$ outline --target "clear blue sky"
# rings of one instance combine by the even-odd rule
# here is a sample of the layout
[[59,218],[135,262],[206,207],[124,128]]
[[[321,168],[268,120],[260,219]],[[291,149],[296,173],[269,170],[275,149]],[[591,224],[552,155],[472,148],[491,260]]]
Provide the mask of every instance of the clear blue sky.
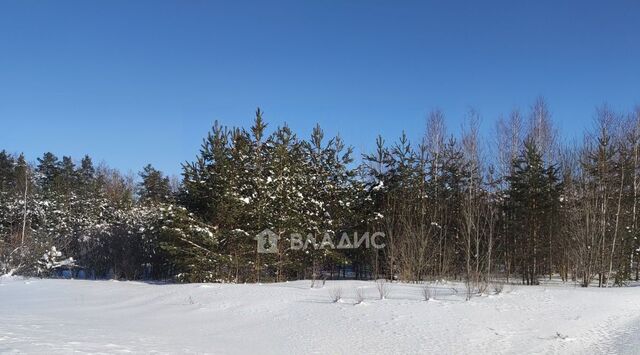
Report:
[[527,109],[536,97],[543,94],[550,105],[555,120],[563,135],[572,138],[589,126],[596,106],[606,101],[616,110],[628,111],[640,102],[640,2],[636,1],[289,1],[86,1],[0,0],[0,149],[25,153],[31,161],[46,151],[79,158],[86,153],[119,169],[137,171],[148,162],[169,173],[179,173],[181,161],[192,159],[214,119],[226,125],[250,126],[255,108],[260,105],[272,127],[286,122],[305,137],[317,121],[331,134],[340,133],[359,153],[373,148],[376,134],[392,139],[404,129],[415,139],[423,132],[425,116],[430,109],[438,107],[445,111],[450,131],[458,131],[465,112],[471,105],[481,112],[485,132],[491,131],[496,117],[516,107]]

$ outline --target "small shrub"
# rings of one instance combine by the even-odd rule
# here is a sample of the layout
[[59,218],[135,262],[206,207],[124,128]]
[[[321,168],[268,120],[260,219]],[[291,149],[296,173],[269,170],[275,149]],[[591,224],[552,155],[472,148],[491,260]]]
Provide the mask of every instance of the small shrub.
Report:
[[432,295],[431,289],[429,285],[426,283],[422,285],[421,289],[421,293],[424,300],[424,301],[428,301],[431,299]]
[[465,292],[466,296],[465,300],[468,301],[474,296],[475,292],[474,288],[471,282],[467,280],[465,283]]
[[356,288],[355,291],[355,304],[361,304],[364,300],[364,290],[360,288]]
[[329,290],[329,294],[330,298],[333,303],[336,303],[342,299],[342,290],[340,287],[336,287]]
[[492,288],[495,295],[502,293],[504,286],[504,284],[500,282],[495,282],[492,284]]
[[379,299],[384,299],[388,296],[389,292],[389,286],[386,280],[384,279],[378,279],[380,280],[376,280],[376,287],[378,291],[379,295]]
[[480,295],[485,294],[488,288],[489,288],[489,284],[488,283],[483,281],[484,282],[480,282],[477,287],[477,293]]

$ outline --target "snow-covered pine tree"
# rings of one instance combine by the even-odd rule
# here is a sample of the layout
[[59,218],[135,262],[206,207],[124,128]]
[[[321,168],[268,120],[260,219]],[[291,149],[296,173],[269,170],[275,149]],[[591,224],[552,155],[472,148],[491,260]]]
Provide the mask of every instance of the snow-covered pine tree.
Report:
[[280,237],[276,255],[268,259],[263,257],[263,264],[266,260],[272,267],[272,274],[277,281],[283,281],[301,271],[300,252],[293,252],[290,248],[290,237],[292,233],[304,233],[306,229],[307,216],[305,186],[309,178],[305,163],[303,147],[301,143],[288,127],[284,126],[276,130],[270,139],[271,144],[268,150],[267,168],[268,174],[262,192],[265,197],[264,202],[265,206],[264,211],[269,228]]
[[161,203],[166,203],[173,200],[173,194],[171,190],[170,181],[168,177],[163,175],[160,171],[156,169],[150,164],[149,164],[144,167],[142,172],[139,175],[142,180],[138,189],[139,199],[144,203],[150,202]]
[[54,154],[47,152],[39,159],[35,170],[38,187],[34,196],[36,204],[33,215],[34,230],[28,246],[38,257],[38,262],[31,264],[35,269],[31,271],[39,275],[49,275],[56,268],[63,265],[47,259],[54,256],[59,259],[66,259],[66,255],[73,233],[73,218],[70,207],[73,196],[71,189],[74,183],[70,181],[74,173],[74,167],[70,158],[64,157],[64,165]]
[[[258,191],[256,187],[256,169],[255,144],[244,130],[231,130],[221,126],[216,122],[202,145],[200,152],[195,162],[183,164],[183,182],[179,196],[181,204],[194,214],[194,218],[212,227],[218,237],[215,244],[215,252],[223,256],[221,264],[216,267],[220,274],[217,277],[235,281],[246,281],[250,275],[255,275],[255,241],[249,237],[255,232],[255,225],[263,220],[251,212],[257,208]],[[186,247],[195,246],[187,243]]]

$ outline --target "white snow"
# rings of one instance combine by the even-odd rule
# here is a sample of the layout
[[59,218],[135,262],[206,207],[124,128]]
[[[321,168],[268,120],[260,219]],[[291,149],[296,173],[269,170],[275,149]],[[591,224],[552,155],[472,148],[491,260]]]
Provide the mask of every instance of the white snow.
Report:
[[377,185],[372,188],[373,191],[377,191],[383,188],[384,188],[384,183],[381,179],[381,181],[379,181]]
[[[455,283],[441,283],[432,287],[432,301],[422,301],[421,285],[393,283],[386,300],[379,300],[375,283],[360,281],[328,281],[323,288],[310,289],[310,281],[269,284],[234,285],[230,284],[152,284],[133,282],[28,279],[11,277],[0,279],[0,353],[202,353],[225,354],[415,354],[555,353],[562,354],[620,353],[637,354],[640,346],[640,287],[614,288],[576,288],[572,285],[506,286],[501,294],[480,296],[464,301],[464,289]],[[337,303],[330,302],[329,293],[337,288],[342,290],[343,299]],[[356,288],[364,289],[364,302],[356,305]]]

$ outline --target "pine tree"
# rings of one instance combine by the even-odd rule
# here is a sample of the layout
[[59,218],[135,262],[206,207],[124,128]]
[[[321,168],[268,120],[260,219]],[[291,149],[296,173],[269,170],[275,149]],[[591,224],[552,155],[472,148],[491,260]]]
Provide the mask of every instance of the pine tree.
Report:
[[552,237],[556,233],[548,233],[549,229],[555,227],[554,219],[557,214],[558,205],[562,187],[557,176],[557,169],[552,165],[546,166],[541,154],[533,140],[529,139],[524,143],[524,149],[519,158],[515,161],[513,174],[509,178],[510,185],[507,206],[510,216],[510,231],[515,237],[515,244],[519,250],[516,262],[520,267],[523,283],[530,284],[538,284],[538,278],[543,270],[544,256]]
[[38,158],[38,164],[36,168],[36,171],[38,179],[38,183],[44,193],[49,194],[54,194],[55,186],[57,178],[60,173],[60,163],[57,157],[51,152],[46,152],[42,158]]
[[149,164],[144,167],[143,171],[139,174],[142,180],[138,187],[138,191],[140,198],[143,203],[166,203],[172,200],[172,193],[169,178],[163,175],[161,171],[157,170]]

